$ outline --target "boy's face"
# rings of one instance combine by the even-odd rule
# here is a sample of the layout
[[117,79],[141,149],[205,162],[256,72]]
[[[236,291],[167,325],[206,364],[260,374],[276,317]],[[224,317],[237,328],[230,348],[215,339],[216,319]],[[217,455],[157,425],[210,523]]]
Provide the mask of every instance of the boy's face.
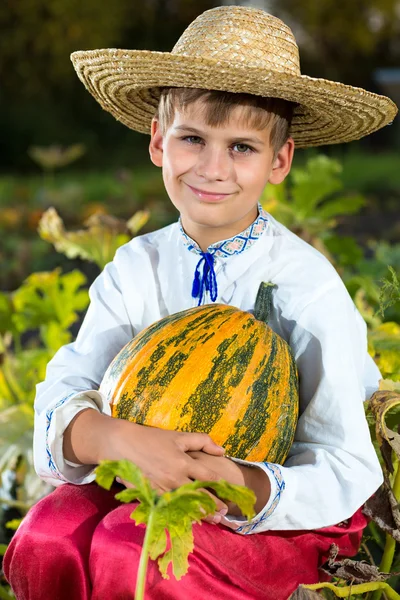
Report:
[[[234,108],[228,123],[219,128],[207,126],[203,117],[203,103],[201,99],[187,107],[184,112],[176,109],[174,119],[163,138],[156,118],[152,123],[151,140],[149,149],[153,163],[162,168],[164,183],[170,199],[180,213],[184,229],[204,250],[211,244],[241,232],[255,220],[258,213],[257,203],[267,182],[280,183],[289,172],[293,156],[294,144],[291,137],[275,158],[270,142],[270,128],[261,131],[242,126],[240,119],[243,108],[239,106]],[[206,191],[220,196],[206,196]]]

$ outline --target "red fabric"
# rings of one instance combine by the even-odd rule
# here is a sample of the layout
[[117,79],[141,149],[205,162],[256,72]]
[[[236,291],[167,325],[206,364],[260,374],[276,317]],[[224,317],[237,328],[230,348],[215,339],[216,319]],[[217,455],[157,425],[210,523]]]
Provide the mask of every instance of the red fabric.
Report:
[[[3,570],[18,600],[133,600],[138,563],[145,526],[137,526],[130,517],[134,504],[121,504],[113,496],[122,488],[116,484],[109,492],[93,483],[81,486],[63,484],[32,507],[14,536],[4,557]],[[317,569],[327,557],[331,543],[339,545],[341,556],[353,556],[357,552],[367,519],[359,509],[346,525],[302,532],[274,531],[243,536],[221,526],[204,523],[194,525],[195,550],[189,557],[189,572],[180,580],[162,578],[155,563],[149,561],[145,600],[286,600],[300,583],[314,583],[327,578]]]

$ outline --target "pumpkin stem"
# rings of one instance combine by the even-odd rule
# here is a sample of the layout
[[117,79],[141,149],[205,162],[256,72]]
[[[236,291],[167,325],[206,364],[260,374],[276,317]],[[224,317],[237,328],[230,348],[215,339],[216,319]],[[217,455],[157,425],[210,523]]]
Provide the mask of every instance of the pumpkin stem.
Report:
[[272,292],[274,287],[276,287],[276,284],[269,282],[261,282],[257,295],[255,303],[254,315],[256,319],[264,322],[268,324],[271,315],[272,309]]

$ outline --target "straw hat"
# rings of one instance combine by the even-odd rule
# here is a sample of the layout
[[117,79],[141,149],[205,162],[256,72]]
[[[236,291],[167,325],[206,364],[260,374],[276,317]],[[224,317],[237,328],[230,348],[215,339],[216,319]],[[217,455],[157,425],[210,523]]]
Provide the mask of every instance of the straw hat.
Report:
[[345,142],[361,138],[392,122],[397,113],[397,107],[389,98],[347,85],[319,78],[313,78],[300,74],[299,51],[291,29],[280,20],[260,9],[238,6],[221,6],[206,11],[197,17],[183,33],[170,53],[144,50],[104,49],[72,52],[71,59],[81,81],[102,107],[122,123],[134,130],[149,134],[151,122],[157,108],[162,87],[179,87],[221,90],[280,98],[300,104],[295,108],[291,133],[298,148]]

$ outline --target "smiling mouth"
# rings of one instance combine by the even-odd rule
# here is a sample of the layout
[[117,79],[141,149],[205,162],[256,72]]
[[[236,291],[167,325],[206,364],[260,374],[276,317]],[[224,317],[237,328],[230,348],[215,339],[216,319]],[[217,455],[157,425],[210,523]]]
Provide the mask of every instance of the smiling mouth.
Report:
[[225,198],[231,195],[230,193],[213,193],[199,189],[189,185],[190,184],[186,184],[192,191],[195,195],[201,198],[212,199],[217,200]]

